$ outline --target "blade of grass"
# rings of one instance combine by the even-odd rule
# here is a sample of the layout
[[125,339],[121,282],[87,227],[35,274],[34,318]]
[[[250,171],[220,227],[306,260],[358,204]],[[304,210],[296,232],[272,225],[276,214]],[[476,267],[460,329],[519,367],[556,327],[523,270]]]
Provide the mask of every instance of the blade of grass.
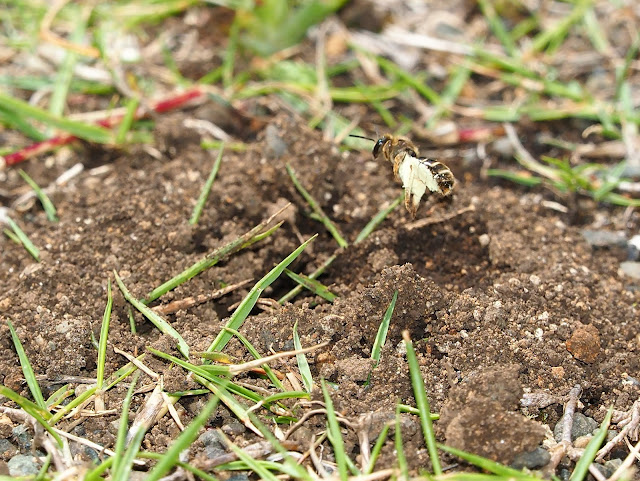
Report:
[[375,464],[381,452],[383,446],[386,440],[390,426],[389,424],[385,424],[382,429],[371,452],[369,463],[363,472],[364,476],[372,473],[375,467]]
[[[18,355],[20,364],[27,384],[36,404],[45,412],[48,414],[47,406],[45,402],[34,372],[17,334],[11,321],[7,319],[7,323],[16,351]],[[51,416],[45,416],[48,418]]]
[[72,410],[81,405],[95,394],[97,388],[93,386],[80,394],[79,396],[72,400],[70,402],[59,407],[58,411],[47,421],[51,426],[55,426],[59,420],[71,412]]
[[453,105],[469,78],[471,73],[470,65],[471,65],[469,61],[465,61],[463,65],[459,65],[453,72],[450,77],[448,82],[443,91],[440,98],[440,103],[436,104],[436,108],[426,125],[427,128],[434,128],[436,124],[447,110]]
[[[317,236],[317,234],[307,240],[276,266],[259,281],[251,290],[236,309],[225,326],[231,329],[238,330],[253,308],[264,290],[277,279],[288,265],[292,263]],[[206,351],[221,351],[233,336],[228,332],[223,329],[214,340]]]
[[611,407],[608,411],[597,432],[589,442],[577,463],[569,479],[571,481],[582,481],[588,475],[589,467],[594,460],[598,451],[608,435],[608,429],[613,413],[613,408]]
[[64,131],[76,137],[92,142],[107,144],[113,142],[113,137],[110,131],[104,128],[75,121],[54,115],[46,111],[21,100],[11,97],[0,92],[0,107],[23,117],[28,117]]
[[96,376],[97,384],[97,389],[101,391],[104,383],[104,377],[106,357],[107,342],[113,301],[111,283],[109,278],[107,288],[107,301],[104,312],[101,328],[97,361],[97,372]]
[[417,407],[420,413],[419,416],[425,441],[430,457],[433,469],[434,475],[442,475],[442,470],[438,455],[431,417],[429,403],[413,344],[409,336],[408,331],[402,331],[403,338],[406,348],[412,386]]
[[7,216],[5,216],[5,220],[17,238],[31,256],[38,262],[40,262],[39,254],[39,250],[31,241],[27,236],[17,224],[17,223]]
[[451,447],[438,443],[437,447],[441,450],[461,458],[471,464],[498,476],[519,480],[541,481],[536,477],[496,462],[486,458]]
[[270,470],[265,467],[263,463],[250,456],[243,450],[238,447],[233,443],[229,439],[221,430],[217,430],[219,434],[225,442],[225,445],[230,448],[247,467],[256,474],[257,474],[260,480],[279,481],[279,478],[274,475]]
[[401,475],[401,479],[408,480],[409,478],[408,466],[404,449],[402,438],[400,416],[400,411],[399,407],[396,408],[395,425],[395,443],[396,457]]
[[432,89],[421,78],[420,80],[413,74],[404,70],[392,61],[380,56],[373,57],[381,68],[388,72],[393,74],[407,85],[412,88],[428,101],[429,103],[437,105],[442,102],[440,96],[436,91]]
[[398,295],[398,290],[396,290],[388,307],[383,317],[383,319],[379,327],[372,349],[371,358],[375,360],[375,364],[374,367],[377,366],[380,360],[382,348],[385,344],[390,322],[396,303]]
[[140,372],[135,373],[122,405],[120,423],[117,435],[113,458],[112,477],[113,481],[127,481],[133,465],[133,459],[136,455],[146,431],[142,429],[138,430],[135,435],[130,441],[128,449],[125,450],[128,427],[128,417],[131,400],[133,396]]
[[208,178],[203,187],[192,213],[189,223],[193,225],[197,224],[212,187],[212,186],[220,167],[225,144],[222,144],[220,148]]
[[263,436],[253,424],[250,418],[249,413],[245,405],[236,400],[224,387],[229,386],[233,384],[225,380],[218,379],[218,384],[217,384],[197,374],[193,376],[194,380],[206,387],[224,403],[227,408],[250,430],[259,436]]
[[[315,279],[321,275],[331,264],[335,260],[337,256],[333,255],[328,258],[312,273],[307,277],[311,279]],[[278,303],[282,305],[292,299],[304,289],[302,285],[299,284],[278,300]]]
[[203,427],[218,406],[219,398],[215,395],[186,428],[170,446],[155,466],[144,478],[148,481],[157,481],[171,470],[177,464],[181,452],[189,448],[196,438],[201,427]]
[[56,214],[56,209],[50,199],[46,194],[28,174],[23,170],[19,169],[19,174],[23,179],[34,191],[45,211],[47,218],[50,222],[59,222]]
[[591,0],[577,0],[574,4],[573,10],[565,17],[560,20],[551,28],[541,31],[533,40],[530,49],[532,53],[539,52],[548,47],[547,53],[554,53],[549,51],[549,47],[553,45],[557,45],[559,40],[565,37],[573,24],[581,20],[591,4]]
[[379,211],[367,224],[358,235],[355,240],[353,244],[358,244],[366,239],[388,215],[400,205],[404,199],[404,194],[401,194],[387,207]]
[[501,43],[507,54],[511,57],[515,55],[517,51],[515,44],[506,29],[502,21],[497,14],[492,3],[486,0],[479,0],[478,3],[482,12],[486,19],[492,31]]
[[172,337],[176,340],[179,352],[188,359],[189,357],[189,347],[182,337],[170,324],[154,311],[132,295],[124,284],[117,272],[114,270],[114,275],[117,283],[125,299],[136,309],[140,312],[162,332]]
[[302,274],[297,274],[293,272],[288,269],[285,269],[285,273],[293,280],[300,285],[306,288],[315,294],[321,297],[329,302],[333,302],[337,297],[336,295],[329,291],[327,287],[318,281],[311,278]]
[[[67,49],[65,53],[64,59],[56,75],[56,79],[53,83],[54,87],[49,104],[49,111],[52,115],[59,116],[63,115],[71,83],[74,76],[74,69],[79,55],[71,49]],[[73,18],[70,23],[75,26],[69,37],[69,41],[80,45],[85,35],[89,10],[80,8],[73,8]]]
[[[311,393],[313,386],[313,380],[310,369],[309,364],[307,360],[306,355],[302,354],[297,354],[296,358],[299,370],[305,390],[309,393]],[[293,334],[294,348],[297,350],[302,350],[302,345],[298,333],[297,329],[298,325],[298,321],[295,321],[293,329]]]
[[299,181],[294,171],[291,166],[287,163],[286,168],[296,188],[315,213],[319,216],[320,221],[331,234],[342,249],[349,245],[340,233],[337,228],[324,212],[316,201]]
[[[242,335],[239,331],[235,330],[230,330],[233,335],[237,337],[240,341],[247,349],[252,356],[257,360],[264,358],[260,354],[244,335]],[[272,370],[269,365],[265,363],[261,366],[275,387],[285,392],[285,387]],[[216,353],[205,353],[210,355],[213,354],[218,354]]]
[[1,122],[11,128],[18,130],[31,139],[40,142],[44,141],[50,137],[42,132],[35,127],[26,119],[14,111],[8,110],[0,107],[0,122]]
[[344,443],[339,423],[335,411],[332,400],[327,389],[325,381],[321,379],[321,385],[327,413],[328,431],[334,451],[334,455],[338,468],[339,476],[342,481],[348,480],[349,474],[346,458],[347,456],[345,450]]
[[52,435],[60,447],[62,447],[63,443],[60,437],[44,418],[45,415],[51,415],[48,411],[42,409],[41,407],[16,393],[12,390],[0,384],[0,396],[4,396],[19,405],[22,410],[23,410],[37,421],[48,432]]
[[283,210],[281,210],[246,233],[230,242],[214,250],[202,259],[172,278],[150,292],[142,302],[148,304],[161,296],[216,264],[223,259],[232,254],[237,252],[250,245],[269,236],[283,223],[281,222],[264,232],[260,232]]
[[116,145],[123,145],[125,142],[127,133],[129,132],[132,126],[135,119],[138,108],[139,103],[138,99],[131,98],[127,100],[125,113],[119,126],[116,134],[115,141]]

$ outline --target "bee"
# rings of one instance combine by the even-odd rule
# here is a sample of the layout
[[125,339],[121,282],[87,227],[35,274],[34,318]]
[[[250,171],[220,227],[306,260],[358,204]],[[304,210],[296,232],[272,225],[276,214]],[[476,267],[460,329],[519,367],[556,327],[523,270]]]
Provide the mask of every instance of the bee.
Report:
[[442,196],[450,195],[455,184],[455,179],[450,169],[444,164],[434,159],[419,157],[418,148],[407,138],[386,134],[376,141],[370,138],[355,135],[351,136],[367,139],[375,142],[372,153],[375,160],[381,155],[393,165],[393,171],[395,179],[402,182],[405,193],[405,207],[414,219],[420,202],[427,189],[432,192],[436,192]]

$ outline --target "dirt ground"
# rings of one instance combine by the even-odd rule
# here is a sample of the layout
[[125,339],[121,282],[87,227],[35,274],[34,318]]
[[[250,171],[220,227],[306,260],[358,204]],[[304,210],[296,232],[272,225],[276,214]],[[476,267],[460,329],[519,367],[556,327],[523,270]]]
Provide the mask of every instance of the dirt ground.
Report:
[[[323,377],[336,384],[333,393],[338,409],[350,420],[366,420],[372,440],[393,413],[397,402],[414,402],[401,340],[402,330],[409,330],[416,347],[433,410],[443,415],[435,424],[440,441],[505,462],[534,449],[557,422],[571,387],[581,384],[582,413],[601,421],[608,406],[627,411],[640,392],[634,377],[638,371],[638,286],[617,271],[625,251],[590,248],[579,231],[587,227],[626,231],[638,228],[638,216],[586,203],[578,221],[543,205],[552,194],[526,191],[509,184],[483,179],[474,160],[447,161],[459,181],[451,200],[428,199],[413,221],[402,206],[396,209],[366,241],[339,251],[326,229],[309,217],[310,209],[294,188],[284,166],[288,163],[350,242],[370,219],[401,192],[386,161],[373,161],[367,152],[339,152],[290,114],[278,113],[241,154],[227,151],[198,227],[186,223],[216,154],[200,149],[200,135],[182,126],[184,118],[205,115],[206,108],[159,118],[156,133],[156,151],[136,147],[125,153],[84,146],[53,162],[31,161],[23,167],[44,186],[77,161],[85,164],[85,171],[52,196],[61,221],[52,225],[36,203],[25,212],[21,224],[34,243],[43,249],[40,264],[7,238],[0,236],[0,383],[28,396],[5,319],[13,321],[36,373],[42,376],[46,397],[61,386],[64,376],[95,376],[96,354],[90,334],[98,335],[106,298],[107,280],[115,269],[138,298],[214,249],[254,226],[287,202],[293,203],[283,216],[287,221],[272,237],[237,254],[160,299],[161,303],[218,289],[221,285],[259,278],[312,234],[320,235],[291,268],[308,274],[331,254],[338,258],[320,279],[339,297],[332,305],[306,292],[280,309],[254,312],[241,330],[262,353],[292,349],[292,327],[297,320],[304,346],[330,341],[329,346],[309,356],[315,380]],[[194,350],[205,350],[230,314],[228,309],[246,294],[251,284],[226,296],[167,317]],[[125,299],[116,291],[109,344],[131,353],[142,353],[148,345],[169,349],[171,344],[141,316],[136,316],[137,335],[131,335]],[[378,326],[395,290],[399,293],[382,359],[365,388],[370,354]],[[417,419],[407,415],[404,434],[412,468],[429,466]],[[115,416],[87,419],[81,427],[89,439],[108,445],[114,444]],[[163,374],[168,392],[194,386],[182,372],[157,359],[148,358],[150,367]],[[142,447],[163,450],[178,429],[167,419],[152,429]],[[324,428],[324,419],[313,419],[293,436],[305,443],[311,433]],[[293,282],[283,276],[263,296],[276,299],[293,287]],[[197,413],[202,400],[189,399],[178,403],[185,422]],[[126,364],[126,360],[108,349],[107,374]],[[393,437],[389,437],[379,467],[389,466],[394,458]],[[4,172],[8,191],[22,186],[16,171]],[[523,409],[520,398],[539,393],[544,402]],[[245,350],[234,340],[225,351],[248,360]],[[233,439],[241,446],[253,441],[254,435],[241,430]],[[229,424],[231,415],[222,408],[211,426]],[[106,407],[118,409],[123,393],[117,388]],[[274,364],[281,371],[295,370],[295,359]],[[351,431],[347,446],[353,454],[357,448],[357,436]],[[145,399],[142,393],[134,398],[135,409]],[[261,383],[247,375],[246,383]]]

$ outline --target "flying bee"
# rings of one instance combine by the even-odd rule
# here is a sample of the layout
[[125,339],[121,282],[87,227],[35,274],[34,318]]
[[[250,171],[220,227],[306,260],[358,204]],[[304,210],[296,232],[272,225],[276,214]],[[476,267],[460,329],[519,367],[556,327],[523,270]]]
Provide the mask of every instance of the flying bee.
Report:
[[375,160],[381,155],[393,165],[393,171],[395,179],[402,182],[405,193],[405,206],[411,216],[415,217],[420,201],[427,190],[438,193],[443,196],[450,195],[455,184],[455,178],[448,167],[435,159],[420,157],[416,146],[407,138],[386,134],[376,141],[370,138],[353,135],[352,136],[366,139],[375,142],[372,153]]

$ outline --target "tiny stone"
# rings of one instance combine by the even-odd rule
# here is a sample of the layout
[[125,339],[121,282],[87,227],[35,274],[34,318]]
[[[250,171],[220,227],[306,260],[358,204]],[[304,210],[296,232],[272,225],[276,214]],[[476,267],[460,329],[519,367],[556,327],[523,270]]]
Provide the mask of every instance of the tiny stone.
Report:
[[478,240],[481,246],[484,247],[488,246],[490,242],[490,237],[487,233],[480,235],[478,238]]
[[521,453],[517,455],[511,465],[515,469],[520,469],[527,468],[532,470],[541,468],[547,465],[550,460],[550,454],[546,450],[541,447],[536,447],[533,451],[526,453]]
[[599,248],[604,247],[624,247],[628,244],[625,236],[619,233],[601,230],[594,230],[584,229],[581,233],[585,240],[593,247]]
[[269,157],[276,158],[280,158],[286,151],[288,147],[287,143],[283,140],[281,136],[278,128],[272,124],[269,124],[265,130],[265,140],[267,145],[266,149]]
[[599,332],[595,326],[591,325],[580,325],[572,334],[570,338],[566,342],[566,348],[575,358],[586,363],[593,363],[599,356],[601,348]]
[[218,448],[222,448],[225,446],[221,440],[219,433],[215,430],[209,429],[202,434],[198,439],[205,446],[209,446]]
[[[574,418],[571,435],[571,440],[573,441],[582,436],[590,435],[598,426],[597,421],[580,413],[575,413]],[[553,432],[555,440],[560,443],[562,436],[563,424],[562,419],[555,425]]]
[[34,475],[38,473],[39,469],[36,458],[32,455],[28,455],[18,454],[10,459],[7,464],[9,469],[9,474],[16,477],[21,476],[25,476]]
[[237,474],[235,474],[227,479],[227,481],[249,481],[250,479],[247,474],[239,473]]
[[18,453],[18,450],[16,446],[11,443],[8,439],[0,439],[0,457],[3,457],[7,458],[10,456]]
[[32,439],[33,439],[26,426],[22,425],[18,425],[12,429],[12,433],[13,437],[20,446],[26,450],[31,449]]
[[245,430],[245,426],[239,422],[233,421],[221,427],[222,432],[228,435],[235,436],[242,434]]
[[634,279],[640,279],[640,262],[634,261],[626,261],[620,263],[620,271],[625,275]]

